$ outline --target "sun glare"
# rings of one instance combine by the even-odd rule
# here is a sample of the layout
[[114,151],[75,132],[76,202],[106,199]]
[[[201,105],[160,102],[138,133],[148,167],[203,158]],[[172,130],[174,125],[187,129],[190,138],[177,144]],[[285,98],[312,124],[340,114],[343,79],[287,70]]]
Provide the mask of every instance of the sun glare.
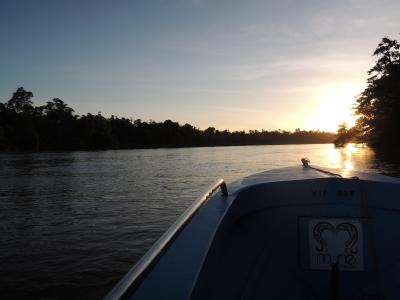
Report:
[[341,84],[325,87],[320,89],[315,92],[315,100],[313,104],[314,108],[310,110],[311,114],[309,120],[309,127],[326,131],[336,132],[339,123],[345,123],[350,127],[355,125],[356,118],[353,114],[352,107],[354,103],[355,96],[363,90],[363,84],[353,83],[355,84]]

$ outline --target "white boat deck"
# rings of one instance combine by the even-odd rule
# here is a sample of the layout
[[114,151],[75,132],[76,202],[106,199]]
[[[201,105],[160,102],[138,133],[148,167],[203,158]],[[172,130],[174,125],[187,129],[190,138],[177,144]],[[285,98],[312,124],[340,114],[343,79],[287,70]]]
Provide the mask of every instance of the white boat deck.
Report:
[[[253,175],[228,185],[229,196],[224,196],[219,192],[212,196],[198,211],[137,285],[134,291],[124,297],[133,299],[330,299],[337,293],[347,299],[355,299],[373,294],[383,296],[387,299],[398,299],[400,283],[400,231],[395,229],[400,227],[400,179],[374,174],[336,170],[325,170],[347,178],[300,166],[267,171]],[[332,243],[326,234],[339,234],[347,246],[346,234],[350,235],[355,232],[357,237],[351,250],[358,249],[356,254],[347,253],[347,248],[335,254],[313,250],[318,243]],[[332,261],[320,263],[321,252],[324,257],[339,257],[338,272],[332,275]],[[324,224],[320,238],[316,240],[310,228],[319,228],[320,222]],[[337,291],[332,291],[332,277],[336,277]],[[351,262],[342,261],[343,256]]]

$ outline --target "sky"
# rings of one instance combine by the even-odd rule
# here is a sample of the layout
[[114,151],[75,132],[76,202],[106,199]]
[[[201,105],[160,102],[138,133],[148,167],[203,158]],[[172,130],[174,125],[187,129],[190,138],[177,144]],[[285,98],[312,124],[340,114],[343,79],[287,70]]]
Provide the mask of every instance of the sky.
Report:
[[355,96],[365,88],[368,69],[374,64],[373,51],[384,35],[400,40],[400,0],[357,0],[313,1],[283,0],[275,1],[241,0],[117,0],[0,0],[0,102],[7,102],[15,90],[21,86],[34,93],[34,103],[38,105],[57,97],[62,99],[80,114],[101,112],[105,116],[114,115],[136,119],[162,121],[170,119],[182,124],[189,123],[201,129],[212,126],[218,129],[241,130],[311,129],[334,131],[340,122],[354,123],[351,109]]

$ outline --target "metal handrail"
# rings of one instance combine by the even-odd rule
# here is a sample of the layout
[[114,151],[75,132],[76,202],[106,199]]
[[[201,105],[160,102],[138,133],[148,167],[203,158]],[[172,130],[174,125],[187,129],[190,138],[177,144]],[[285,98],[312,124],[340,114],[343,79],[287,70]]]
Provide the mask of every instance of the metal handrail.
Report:
[[141,277],[141,276],[163,252],[178,233],[204,203],[208,199],[212,196],[217,189],[220,188],[223,196],[228,196],[228,192],[226,184],[224,180],[220,179],[213,185],[200,197],[191,204],[185,211],[171,226],[155,243],[148,251],[128,272],[110,292],[105,296],[104,300],[120,299],[132,284]]

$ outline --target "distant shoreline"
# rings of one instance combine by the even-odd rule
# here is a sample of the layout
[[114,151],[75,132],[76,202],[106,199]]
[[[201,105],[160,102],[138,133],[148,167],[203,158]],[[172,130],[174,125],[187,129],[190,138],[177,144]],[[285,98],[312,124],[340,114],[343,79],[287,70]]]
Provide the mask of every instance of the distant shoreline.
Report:
[[129,148],[115,148],[93,149],[82,149],[60,150],[53,150],[27,151],[20,150],[10,151],[0,151],[0,155],[3,154],[25,154],[48,153],[58,153],[81,152],[91,152],[108,151],[131,150],[144,150],[167,149],[175,149],[198,148],[209,148],[232,147],[262,146],[299,145],[308,145],[329,144],[333,144],[333,142],[310,142],[308,143],[280,143],[258,144],[246,144],[228,145],[230,144],[224,145],[200,145],[178,146],[159,145],[151,146],[140,146]]
[[0,103],[0,152],[31,152],[100,150],[125,149],[204,147],[228,146],[307,144],[332,143],[336,137],[334,133],[315,130],[302,130],[298,127],[295,131],[281,130],[258,130],[240,131],[220,130],[212,127],[202,130],[188,123],[182,125],[177,122],[170,120],[159,122],[113,116],[107,118],[100,113],[96,114],[76,115],[71,107],[58,98],[54,98],[45,105],[35,106],[32,101],[33,93],[20,87],[13,94],[10,100],[4,103]]

